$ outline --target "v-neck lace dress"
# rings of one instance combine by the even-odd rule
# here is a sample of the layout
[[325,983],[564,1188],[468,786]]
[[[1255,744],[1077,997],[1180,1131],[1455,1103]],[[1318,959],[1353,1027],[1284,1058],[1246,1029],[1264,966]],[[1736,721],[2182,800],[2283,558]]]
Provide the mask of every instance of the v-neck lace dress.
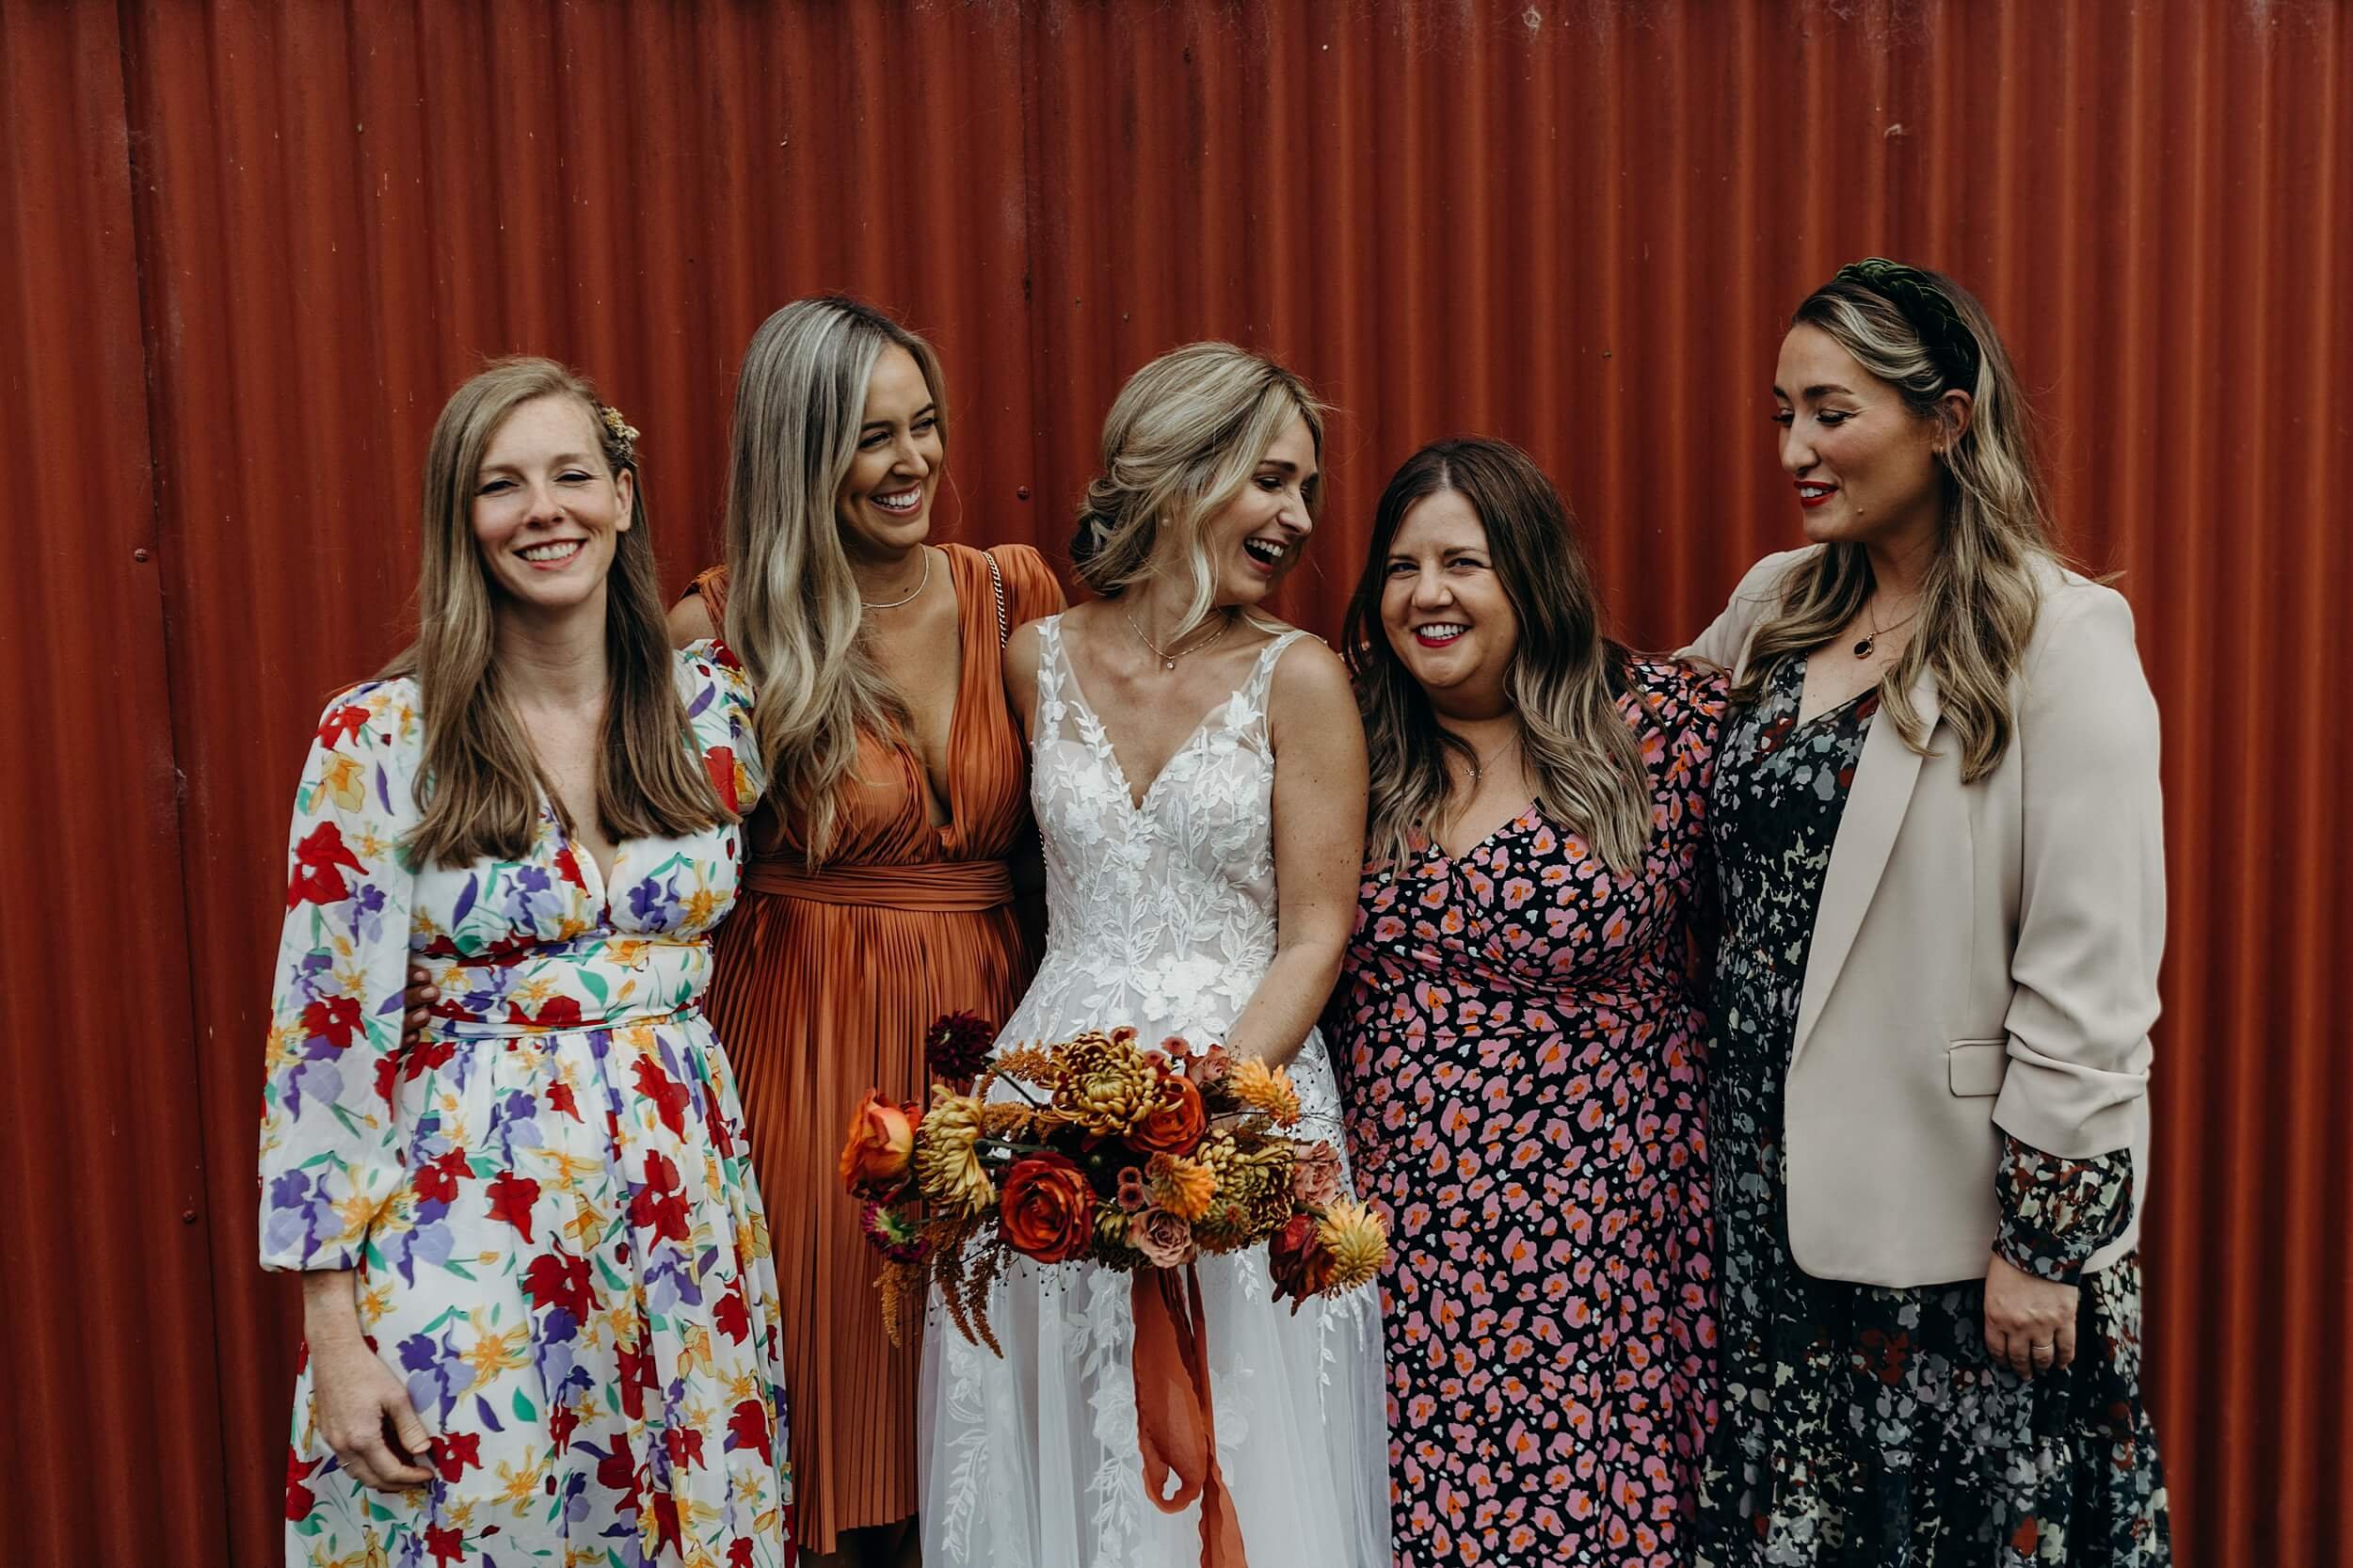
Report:
[[[878,1260],[840,1192],[835,1165],[850,1112],[871,1088],[901,1099],[920,1098],[924,1080],[921,1036],[936,1016],[958,1010],[1000,1019],[1010,1012],[1036,964],[1035,945],[1016,916],[1007,856],[1030,829],[1027,756],[1002,687],[1001,632],[1062,608],[1061,587],[1033,549],[1003,545],[987,552],[952,543],[942,548],[957,599],[962,663],[949,738],[945,824],[931,822],[923,761],[903,734],[868,734],[838,800],[837,839],[814,872],[804,866],[804,803],[771,799],[745,825],[750,854],[738,910],[719,935],[709,1007],[742,1083],[755,1166],[775,1201],[776,1269],[788,1311],[784,1336],[802,1544],[816,1553],[835,1551],[840,1530],[899,1520],[917,1511],[916,1350],[889,1344],[872,1289]],[[714,621],[723,620],[727,580],[723,568],[696,581]]]
[[1397,1558],[1400,1568],[1467,1563],[1673,1568],[1686,1560],[1699,1465],[1715,1406],[1715,1303],[1703,1073],[1706,1033],[1703,924],[1712,896],[1706,819],[1725,681],[1675,662],[1634,661],[1617,708],[1640,737],[1651,780],[1652,833],[1641,863],[1623,874],[1534,806],[1456,857],[1431,846],[1409,863],[1369,867],[1335,1015],[1359,1186],[1392,1217],[1393,1255],[1382,1279],[1388,1352]]
[[[736,896],[740,830],[734,825],[620,843],[608,879],[546,808],[527,855],[453,867],[409,865],[399,845],[416,824],[424,734],[415,681],[367,683],[338,697],[324,713],[298,792],[267,1054],[261,1144],[261,1258],[272,1270],[353,1270],[361,1327],[431,1434],[429,1485],[375,1493],[343,1467],[316,1427],[307,1366],[296,1387],[285,1496],[286,1562],[433,1564],[437,1568],[613,1563],[647,1568],[778,1568],[787,1559],[790,1501],[776,1283],[729,1063],[698,1009],[710,968],[709,935]],[[696,751],[729,805],[750,806],[744,681],[708,643],[675,656]],[[411,961],[427,966],[442,996],[418,1042],[401,1047],[403,985]]]
[[[1204,719],[1138,800],[1066,660],[1058,617],[1043,623],[1032,792],[1048,873],[1049,940],[1036,979],[1001,1031],[998,1047],[1066,1038],[1083,1028],[1132,1025],[1147,1042],[1179,1034],[1198,1046],[1222,1041],[1272,965],[1277,937],[1268,697],[1276,663],[1300,632],[1271,641],[1240,689]],[[997,1282],[989,1311],[1005,1356],[968,1343],[935,1310],[926,1329],[923,1554],[926,1568],[1190,1568],[1203,1560],[1198,1504],[1164,1514],[1144,1493],[1132,1372],[1131,1276],[1086,1264],[1018,1265]],[[1379,1321],[1371,1287],[1292,1308],[1275,1302],[1262,1250],[1200,1261],[1218,1454],[1251,1561],[1286,1568],[1388,1568],[1390,1557]],[[1290,1068],[1304,1105],[1303,1133],[1339,1142],[1338,1094],[1321,1036],[1311,1032]]]

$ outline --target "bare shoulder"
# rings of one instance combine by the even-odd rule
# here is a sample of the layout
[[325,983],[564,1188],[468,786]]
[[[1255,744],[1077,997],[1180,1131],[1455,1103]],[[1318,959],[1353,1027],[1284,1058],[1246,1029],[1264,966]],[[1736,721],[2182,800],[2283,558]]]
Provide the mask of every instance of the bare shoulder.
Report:
[[1269,692],[1268,718],[1278,732],[1287,729],[1362,733],[1353,683],[1341,660],[1325,643],[1310,634],[1295,638],[1277,655]]
[[717,638],[719,630],[711,615],[706,600],[700,593],[689,593],[671,607],[665,618],[668,633],[674,647],[682,648],[694,643]]

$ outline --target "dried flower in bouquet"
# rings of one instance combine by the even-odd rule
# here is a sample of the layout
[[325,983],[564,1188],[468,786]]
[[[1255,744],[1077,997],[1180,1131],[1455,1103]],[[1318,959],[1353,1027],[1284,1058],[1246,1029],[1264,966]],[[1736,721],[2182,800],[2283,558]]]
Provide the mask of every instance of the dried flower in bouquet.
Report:
[[970,1012],[955,1012],[939,1017],[926,1033],[924,1044],[926,1067],[933,1077],[955,1084],[968,1084],[986,1067],[996,1033],[993,1024]]

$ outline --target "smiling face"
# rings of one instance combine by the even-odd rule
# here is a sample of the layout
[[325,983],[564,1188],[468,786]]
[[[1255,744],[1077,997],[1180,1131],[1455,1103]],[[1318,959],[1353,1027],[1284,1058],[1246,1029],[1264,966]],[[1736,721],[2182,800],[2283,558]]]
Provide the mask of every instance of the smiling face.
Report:
[[1895,550],[1934,539],[1941,520],[1943,490],[1937,451],[1946,433],[1940,422],[1914,413],[1896,388],[1871,375],[1828,333],[1809,324],[1791,328],[1782,347],[1774,384],[1782,465],[1794,481],[1806,536],[1811,541],[1856,543]]
[[1520,620],[1495,569],[1487,530],[1466,498],[1453,489],[1440,489],[1414,504],[1403,515],[1384,561],[1380,616],[1387,641],[1409,674],[1444,712],[1489,711],[1501,704],[1507,674],[1520,643]]
[[936,399],[915,357],[893,344],[883,350],[870,376],[856,454],[836,503],[844,543],[853,555],[895,558],[922,544],[928,535],[932,506],[944,459],[944,444]]
[[634,473],[609,469],[594,414],[578,397],[558,393],[532,399],[517,408],[492,433],[475,478],[471,515],[473,536],[491,582],[503,599],[530,612],[557,615],[594,600],[601,595],[620,536],[631,528]]
[[1243,489],[1202,523],[1201,541],[1213,572],[1213,606],[1253,605],[1265,599],[1296,564],[1315,525],[1309,504],[1321,482],[1315,440],[1305,419],[1294,414],[1261,456]]

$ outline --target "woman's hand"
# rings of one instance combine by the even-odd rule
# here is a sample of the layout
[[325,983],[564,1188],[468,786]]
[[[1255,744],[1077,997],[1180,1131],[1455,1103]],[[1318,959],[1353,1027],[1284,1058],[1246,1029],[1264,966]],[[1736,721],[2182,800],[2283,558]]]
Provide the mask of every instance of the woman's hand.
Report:
[[312,1380],[312,1416],[320,1434],[346,1471],[373,1489],[393,1493],[425,1485],[433,1474],[422,1464],[431,1442],[401,1383],[367,1345],[360,1326],[351,1271],[312,1272],[305,1280],[305,1325]]
[[1984,1294],[1984,1336],[1989,1352],[1997,1364],[2007,1365],[2022,1378],[2031,1380],[2037,1373],[2067,1368],[2075,1358],[2079,1288],[2044,1279],[2024,1272],[1995,1254],[1987,1272]]
[[429,971],[422,966],[412,966],[408,972],[408,984],[404,996],[404,1012],[402,1044],[404,1048],[417,1044],[428,1017],[431,1005],[440,1000],[438,988],[431,984]]

